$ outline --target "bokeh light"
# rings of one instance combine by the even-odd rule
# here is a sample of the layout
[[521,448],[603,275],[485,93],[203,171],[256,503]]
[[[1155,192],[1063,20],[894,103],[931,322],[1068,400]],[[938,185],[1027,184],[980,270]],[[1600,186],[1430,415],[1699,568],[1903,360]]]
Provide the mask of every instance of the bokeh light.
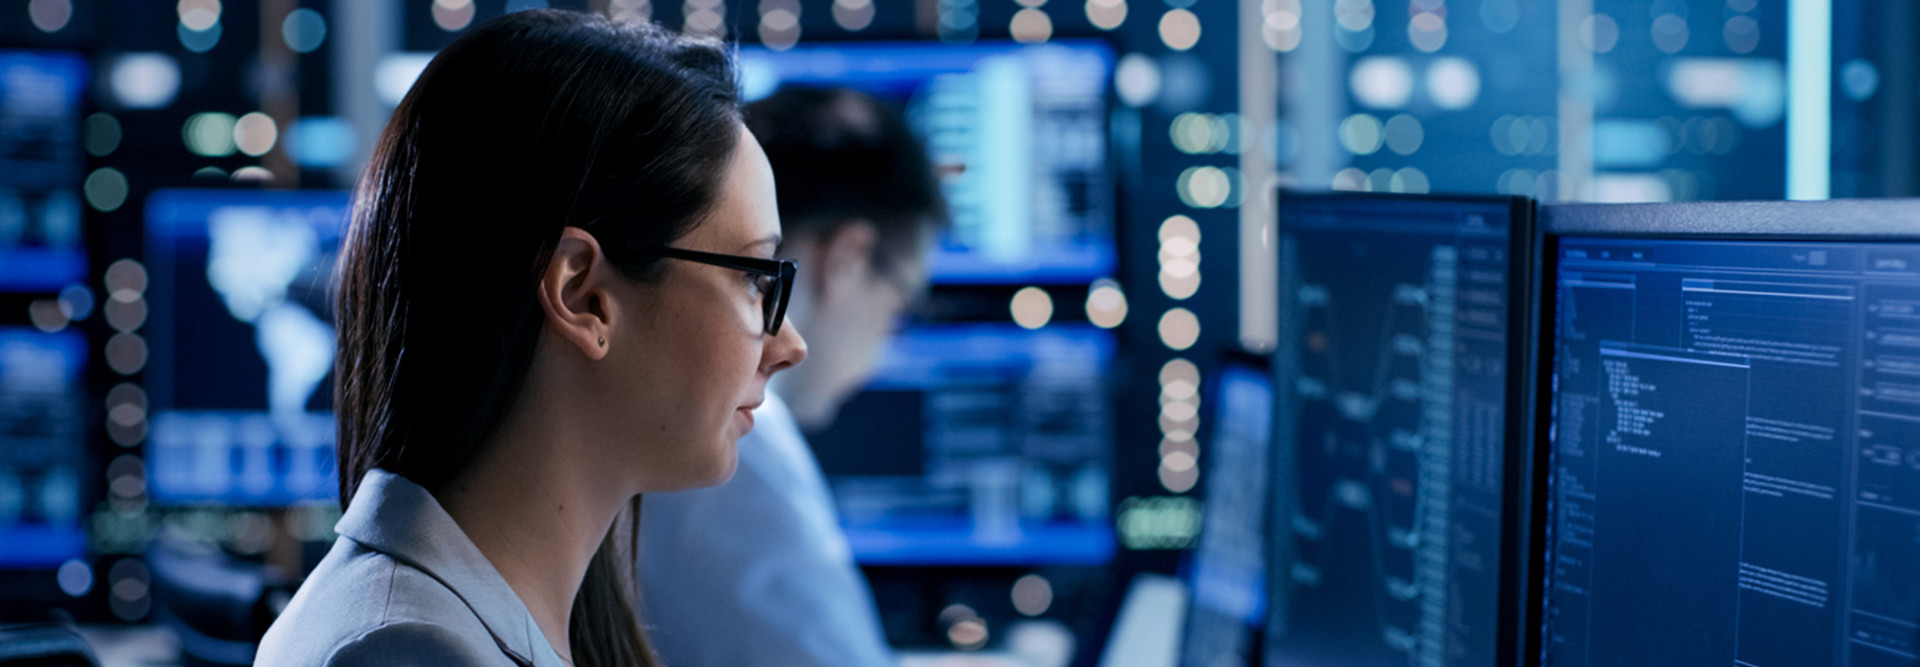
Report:
[[1471,106],[1477,101],[1481,86],[1481,77],[1478,69],[1471,61],[1456,57],[1442,57],[1434,60],[1429,66],[1426,78],[1427,90],[1435,105],[1443,109],[1452,110],[1464,109]]
[[30,0],[27,7],[29,18],[35,28],[43,32],[52,33],[60,31],[67,26],[72,17],[74,9],[71,0]]
[[278,138],[278,127],[272,118],[261,112],[251,112],[237,119],[233,128],[233,145],[243,154],[256,157],[261,156],[272,150]]
[[1115,30],[1123,24],[1128,14],[1128,6],[1126,0],[1086,0],[1085,13],[1090,23],[1100,30]]
[[182,77],[176,60],[165,53],[151,52],[136,52],[119,55],[113,62],[108,77],[114,99],[120,106],[133,109],[146,109],[161,108],[172,104],[179,91]]
[[237,119],[229,114],[218,112],[204,112],[194,114],[188,118],[183,129],[183,136],[187,149],[197,155],[209,157],[221,157],[233,154],[238,148],[235,141]]
[[1108,329],[1117,327],[1124,322],[1129,308],[1125,293],[1116,282],[1103,278],[1094,282],[1089,290],[1085,306],[1088,320],[1096,326]]
[[1654,17],[1651,28],[1651,34],[1654,45],[1658,50],[1668,54],[1678,53],[1686,47],[1690,37],[1690,30],[1686,19],[1676,14],[1669,13]]
[[431,11],[435,24],[444,30],[451,32],[462,30],[470,25],[476,14],[476,9],[473,0],[434,0]]
[[1444,46],[1448,37],[1448,30],[1444,18],[1437,12],[1420,12],[1413,15],[1409,23],[1408,34],[1409,40],[1416,49],[1430,53],[1437,51]]
[[1116,93],[1122,102],[1130,106],[1139,107],[1153,103],[1160,93],[1162,79],[1159,65],[1150,57],[1140,53],[1131,53],[1121,58],[1115,71],[1115,85]]
[[97,210],[104,212],[111,212],[119,209],[125,202],[129,193],[129,184],[124,174],[113,167],[103,167],[89,174],[83,185],[83,193],[88,204]]
[[297,53],[309,53],[319,48],[324,41],[327,34],[327,25],[325,19],[318,12],[311,9],[301,8],[290,12],[283,22],[281,28],[282,37],[289,48]]
[[220,0],[179,0],[176,6],[179,24],[192,31],[205,31],[213,27],[219,22],[223,9]]
[[84,124],[85,133],[83,145],[88,154],[98,157],[104,157],[113,153],[118,147],[123,137],[123,131],[120,123],[114,116],[104,113],[93,113],[86,118]]
[[650,0],[610,0],[608,8],[608,15],[611,20],[618,23],[641,23],[650,20],[652,16],[652,6]]
[[1263,5],[1262,39],[1271,48],[1280,52],[1289,52],[1299,47],[1303,36],[1301,21],[1303,11],[1299,0],[1264,0]]
[[1379,119],[1371,114],[1361,113],[1348,116],[1339,126],[1339,138],[1342,145],[1349,152],[1356,155],[1369,155],[1379,151],[1384,142],[1383,126]]
[[140,372],[146,365],[148,358],[148,347],[144,338],[138,334],[122,332],[110,337],[104,349],[108,366],[115,372],[122,375],[130,375]]
[[1044,10],[1033,7],[1028,7],[1015,13],[1009,27],[1010,33],[1015,41],[1023,43],[1033,43],[1044,42],[1051,38],[1053,30],[1052,22]]
[[1011,591],[1012,602],[1017,612],[1030,617],[1043,615],[1051,606],[1054,596],[1051,584],[1047,579],[1037,574],[1029,574],[1017,579]]
[[1396,109],[1406,106],[1413,96],[1414,80],[1412,69],[1404,59],[1392,56],[1368,56],[1356,60],[1349,74],[1349,86],[1355,99],[1362,104],[1373,108]]
[[1233,196],[1235,189],[1233,179],[1225,167],[1201,166],[1184,169],[1176,181],[1176,191],[1183,203],[1194,208],[1216,208],[1227,204]]
[[1052,299],[1045,290],[1038,287],[1030,286],[1017,290],[1010,303],[1010,310],[1015,323],[1026,329],[1038,329],[1045,326],[1050,321],[1054,311]]
[[835,0],[832,9],[832,14],[836,24],[847,31],[856,32],[864,29],[871,25],[875,16],[876,8],[874,0]]
[[126,621],[137,621],[146,617],[151,608],[151,573],[147,566],[138,558],[126,558],[118,561],[110,568],[107,580],[109,588],[109,607],[115,616]]
[[56,573],[56,580],[62,592],[72,597],[78,598],[84,596],[91,591],[94,581],[93,569],[84,561],[77,559],[70,559],[61,564]]
[[1198,340],[1201,330],[1200,322],[1195,314],[1184,308],[1177,307],[1168,310],[1160,319],[1157,329],[1162,343],[1168,348],[1175,351],[1183,351],[1193,346]]
[[1187,9],[1172,9],[1162,16],[1158,27],[1160,39],[1169,48],[1176,51],[1186,51],[1197,44],[1201,36],[1201,25],[1197,16]]
[[1583,45],[1595,53],[1602,54],[1611,52],[1616,46],[1620,36],[1618,23],[1609,14],[1597,13],[1583,19],[1578,28],[1578,33]]
[[1424,128],[1418,119],[1408,114],[1396,114],[1385,123],[1383,135],[1385,144],[1389,150],[1400,155],[1410,155],[1418,150],[1424,141]]
[[770,8],[760,15],[758,34],[764,46],[777,51],[783,51],[791,48],[797,44],[801,36],[801,29],[799,13],[800,7],[798,1],[794,1]]

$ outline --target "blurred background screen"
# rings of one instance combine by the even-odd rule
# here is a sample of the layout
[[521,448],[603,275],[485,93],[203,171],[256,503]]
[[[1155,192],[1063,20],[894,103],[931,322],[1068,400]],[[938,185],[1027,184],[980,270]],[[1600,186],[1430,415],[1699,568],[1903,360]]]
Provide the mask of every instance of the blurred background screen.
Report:
[[151,350],[146,373],[152,418],[148,449],[150,493],[156,502],[274,506],[335,496],[331,376],[335,357],[330,284],[335,255],[348,217],[348,195],[339,192],[168,190],[154,193],[147,201],[146,265],[151,279],[147,332]]
[[0,291],[55,290],[84,279],[86,266],[81,233],[81,200],[78,185],[84,168],[79,128],[84,93],[89,83],[87,62],[76,54],[0,49]]
[[996,323],[914,327],[895,339],[874,379],[841,410],[850,417],[808,437],[835,495],[856,559],[871,564],[1022,565],[1053,563],[1098,564],[1111,556],[1114,548],[1109,513],[1112,423],[1109,369],[1116,351],[1112,334],[1093,327],[1058,327],[1038,332]]
[[1082,283],[1113,274],[1116,263],[1113,184],[1107,154],[1108,83],[1114,57],[1110,48],[1100,42],[1064,40],[1043,45],[874,43],[812,44],[782,50],[742,49],[742,85],[748,99],[758,99],[787,84],[854,88],[899,106],[944,173],[943,186],[952,214],[952,228],[939,240],[929,261],[935,283]]
[[86,468],[84,394],[81,389],[86,357],[85,338],[73,333],[44,333],[29,327],[0,327],[0,568],[50,568],[85,554],[85,539],[82,531],[81,476]]

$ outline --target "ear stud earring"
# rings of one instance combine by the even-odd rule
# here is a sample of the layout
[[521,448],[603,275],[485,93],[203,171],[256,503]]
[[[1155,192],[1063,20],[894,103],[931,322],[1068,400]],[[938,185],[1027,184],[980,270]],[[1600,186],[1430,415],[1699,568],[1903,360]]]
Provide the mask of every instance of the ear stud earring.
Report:
[[598,339],[598,343],[600,347],[605,347],[606,342],[603,336]]

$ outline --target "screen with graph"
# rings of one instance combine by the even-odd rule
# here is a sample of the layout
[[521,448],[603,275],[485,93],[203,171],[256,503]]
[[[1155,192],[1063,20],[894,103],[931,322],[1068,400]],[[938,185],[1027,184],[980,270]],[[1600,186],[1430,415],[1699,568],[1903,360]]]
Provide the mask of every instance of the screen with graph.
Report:
[[145,375],[154,413],[149,441],[149,486],[153,499],[164,504],[215,504],[274,506],[335,496],[334,435],[330,381],[335,347],[329,280],[348,216],[348,196],[345,192],[160,190],[147,201],[146,265],[152,277],[152,313],[146,328],[153,351]]
[[1511,411],[1513,323],[1524,315],[1513,268],[1524,265],[1526,214],[1512,200],[1282,195],[1279,211],[1283,332],[1278,358],[1282,417],[1277,435],[1267,664],[1492,665],[1499,656],[1503,493]]
[[1190,562],[1192,602],[1188,610],[1180,664],[1186,667],[1238,667],[1252,663],[1249,651],[1253,632],[1265,616],[1265,538],[1268,465],[1276,403],[1270,365],[1251,359],[1228,362],[1216,374],[1211,399],[1216,407],[1211,436],[1206,441],[1205,501],[1200,539]]
[[1565,237],[1556,250],[1551,484],[1542,648],[1544,664],[1916,665],[1920,617],[1920,244],[1595,238]]

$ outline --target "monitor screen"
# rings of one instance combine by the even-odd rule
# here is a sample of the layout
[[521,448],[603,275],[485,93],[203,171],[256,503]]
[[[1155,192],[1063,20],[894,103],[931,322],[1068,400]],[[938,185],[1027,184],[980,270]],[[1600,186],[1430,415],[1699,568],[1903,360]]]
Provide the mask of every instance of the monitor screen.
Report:
[[85,554],[86,541],[82,526],[81,478],[86,462],[83,376],[87,349],[85,337],[71,330],[48,334],[29,327],[0,327],[0,569],[48,569]]
[[1108,382],[1116,345],[1110,332],[1087,326],[1053,326],[1031,331],[1000,323],[911,327],[894,339],[873,379],[843,407],[831,427],[807,436],[832,490],[855,558],[865,564],[990,564],[1099,563],[1111,558],[1115,540],[1108,516],[1112,426]]
[[1275,398],[1270,367],[1230,362],[1215,374],[1213,432],[1202,455],[1206,468],[1202,528],[1197,547],[1192,556],[1190,578],[1193,599],[1188,609],[1181,664],[1187,667],[1239,667],[1253,662],[1249,654],[1252,632],[1265,619],[1265,549],[1267,493]]
[[850,87],[898,105],[940,169],[953,224],[933,249],[928,270],[934,284],[1087,282],[1114,273],[1114,191],[1107,159],[1107,88],[1114,55],[1103,43],[1066,40],[1045,44],[804,44],[781,52],[743,47],[740,56],[743,86],[749,99],[763,97],[788,84]]
[[1523,410],[1509,408],[1524,362],[1521,326],[1525,321],[1525,276],[1529,217],[1512,199],[1281,195],[1279,214],[1283,335],[1277,358],[1282,404],[1276,451],[1271,600],[1266,649],[1268,664],[1379,664],[1494,665],[1501,651],[1501,612],[1505,467]]
[[81,246],[81,187],[84,163],[81,147],[81,112],[88,71],[84,60],[77,54],[0,49],[0,291],[47,292],[85,279],[85,256]]
[[1563,236],[1555,249],[1551,447],[1542,647],[1544,664],[1915,665],[1920,631],[1920,243],[1666,239]]
[[156,502],[276,506],[335,497],[331,378],[335,348],[329,285],[337,248],[348,218],[348,195],[342,192],[161,190],[148,198],[146,263],[151,279],[151,314],[145,329],[152,350],[145,375],[153,413],[149,442],[150,492]]

